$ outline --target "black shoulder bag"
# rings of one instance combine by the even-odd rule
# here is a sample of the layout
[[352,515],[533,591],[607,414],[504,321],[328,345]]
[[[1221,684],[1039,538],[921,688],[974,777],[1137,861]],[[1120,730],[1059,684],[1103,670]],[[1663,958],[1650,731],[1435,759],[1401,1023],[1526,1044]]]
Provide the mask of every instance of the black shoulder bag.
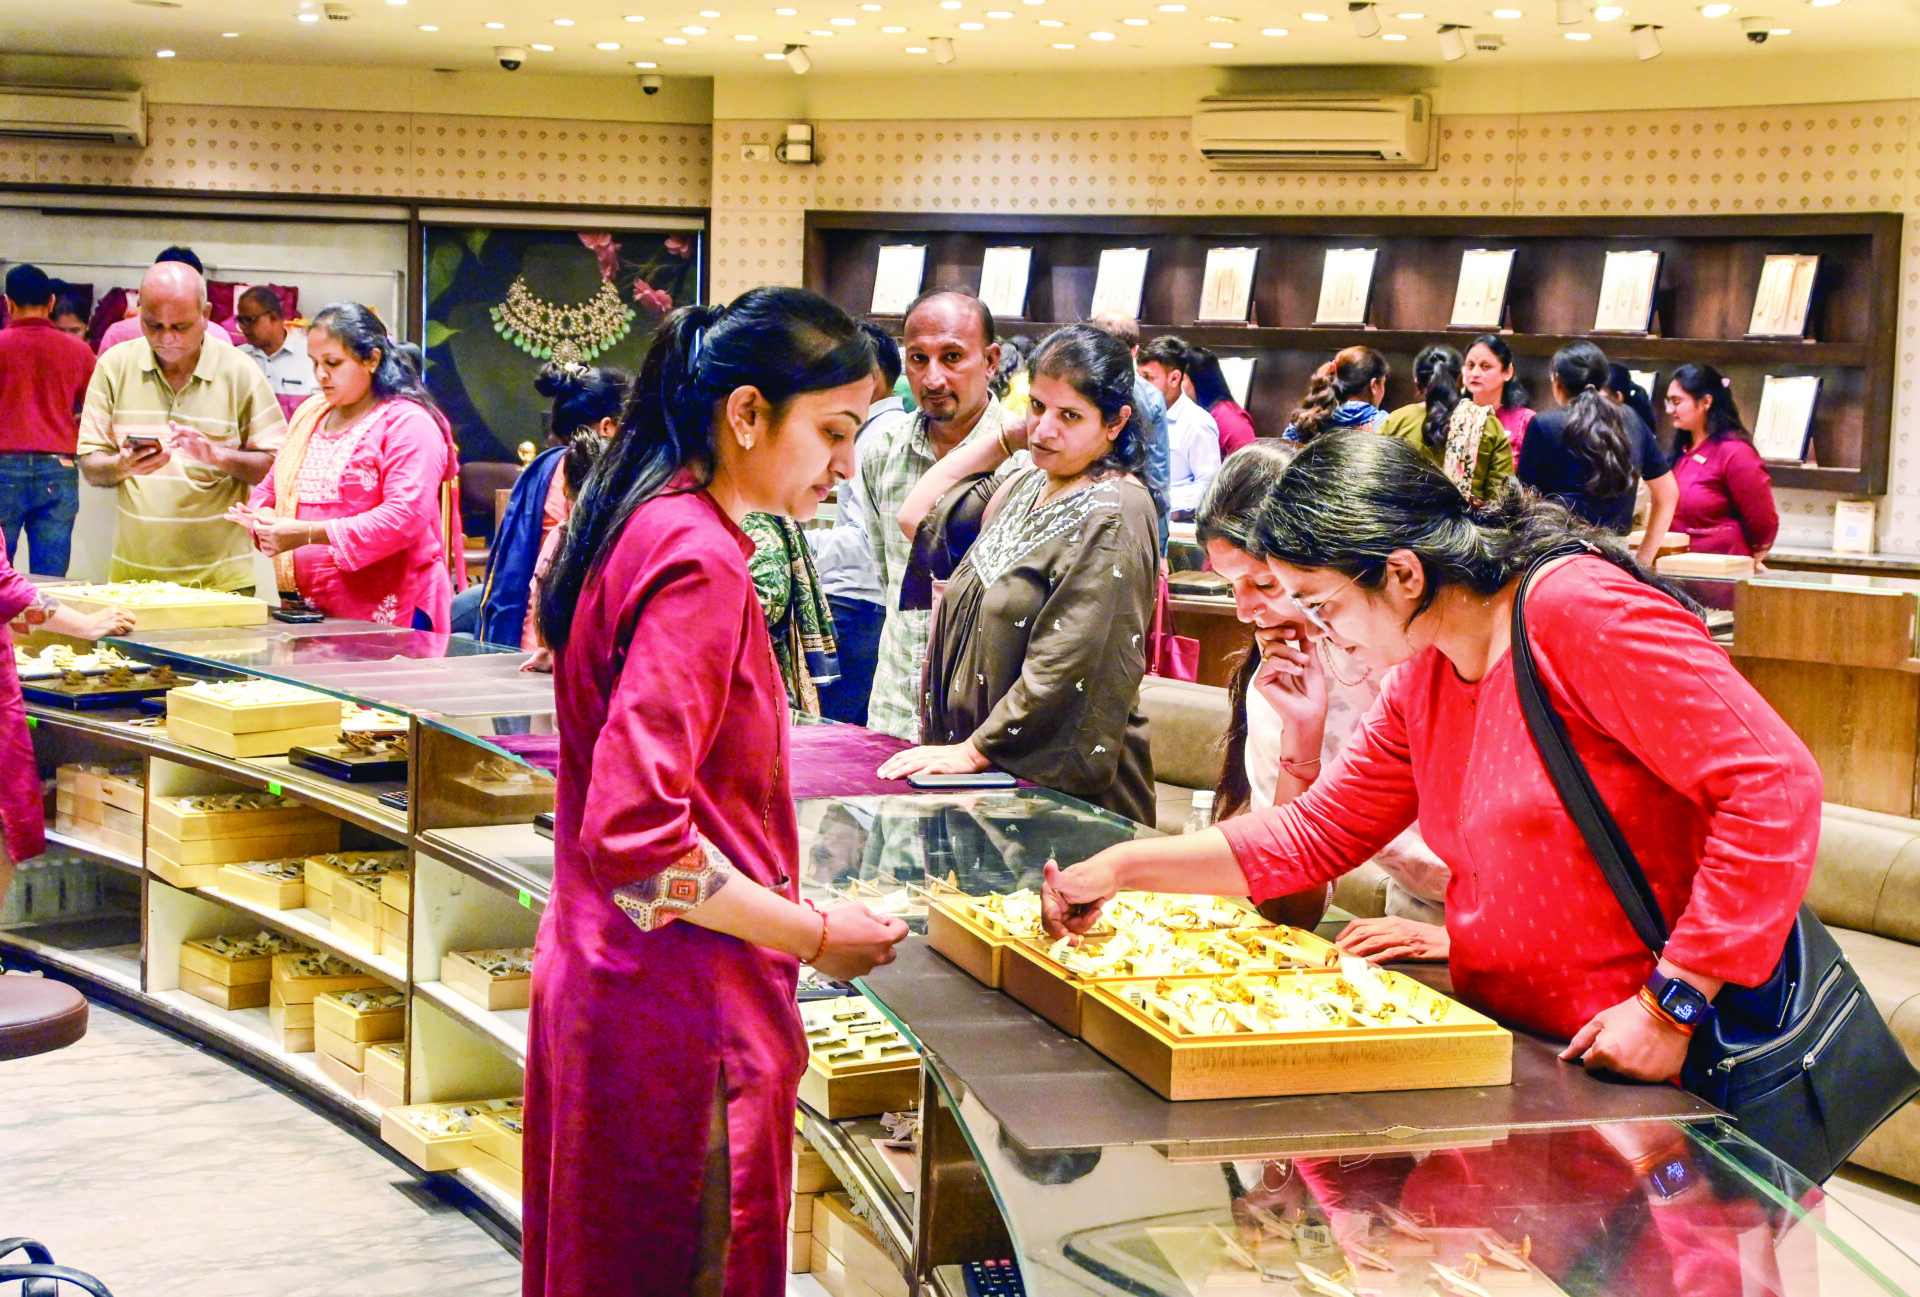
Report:
[[[1802,904],[1774,973],[1757,988],[1727,984],[1714,1000],[1715,1013],[1694,1035],[1680,1079],[1686,1090],[1729,1113],[1745,1135],[1816,1183],[1824,1182],[1879,1125],[1920,1090],[1920,1077],[1878,1012],[1853,968],[1817,916]],[[1525,625],[1524,596],[1536,573],[1560,554],[1536,560],[1523,580],[1512,607],[1511,655],[1518,696],[1528,729],[1562,801],[1640,939],[1658,956],[1668,939],[1667,928],[1646,877],[1576,751],[1538,673]]]

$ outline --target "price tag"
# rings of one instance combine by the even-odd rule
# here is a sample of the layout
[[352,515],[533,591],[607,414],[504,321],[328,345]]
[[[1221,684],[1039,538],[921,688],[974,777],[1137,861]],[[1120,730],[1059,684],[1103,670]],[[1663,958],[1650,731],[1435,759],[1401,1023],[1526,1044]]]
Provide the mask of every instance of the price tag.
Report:
[[530,893],[521,889],[518,893],[518,900],[520,905],[524,908],[531,908],[532,900]]
[[270,795],[277,797],[283,795],[282,791],[282,787],[279,783],[270,781],[267,785],[267,790]]
[[29,729],[37,728],[38,721],[36,717],[28,716],[25,720]]

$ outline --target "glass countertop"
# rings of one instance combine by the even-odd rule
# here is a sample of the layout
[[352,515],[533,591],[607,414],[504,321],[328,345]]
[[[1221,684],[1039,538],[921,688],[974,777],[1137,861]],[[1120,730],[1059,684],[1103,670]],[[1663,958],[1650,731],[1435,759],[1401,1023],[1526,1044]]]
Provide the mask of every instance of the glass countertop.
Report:
[[1032,1297],[1132,1294],[1190,1297],[1253,1292],[1289,1297],[1325,1294],[1625,1297],[1860,1297],[1872,1293],[1920,1293],[1920,1264],[1850,1211],[1720,1122],[1649,1121],[1490,1131],[1413,1148],[1310,1157],[1210,1156],[1171,1146],[1136,1145],[1036,1152],[1024,1149],[943,1067],[933,1069],[1007,1222]]

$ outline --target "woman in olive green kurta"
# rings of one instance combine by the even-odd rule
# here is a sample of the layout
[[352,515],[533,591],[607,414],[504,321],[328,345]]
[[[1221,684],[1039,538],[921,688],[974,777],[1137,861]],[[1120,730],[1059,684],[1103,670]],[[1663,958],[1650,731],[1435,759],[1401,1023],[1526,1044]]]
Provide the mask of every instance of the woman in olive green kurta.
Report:
[[1513,450],[1495,409],[1475,406],[1463,387],[1460,354],[1447,346],[1433,345],[1423,349],[1415,359],[1414,376],[1423,394],[1423,402],[1397,408],[1388,415],[1379,432],[1407,442],[1442,469],[1476,505],[1494,497],[1514,471]]
[[[1035,466],[1015,474],[999,489],[980,535],[946,585],[931,629],[921,710],[924,746],[893,756],[879,770],[883,778],[993,767],[1100,805],[1142,823],[1153,823],[1155,792],[1146,722],[1138,704],[1158,581],[1158,517],[1144,478],[1147,425],[1132,407],[1133,367],[1125,344],[1078,324],[1049,334],[1030,363],[1032,420],[1014,431],[1025,437]],[[991,471],[1008,448],[990,442],[952,452],[948,472]]]

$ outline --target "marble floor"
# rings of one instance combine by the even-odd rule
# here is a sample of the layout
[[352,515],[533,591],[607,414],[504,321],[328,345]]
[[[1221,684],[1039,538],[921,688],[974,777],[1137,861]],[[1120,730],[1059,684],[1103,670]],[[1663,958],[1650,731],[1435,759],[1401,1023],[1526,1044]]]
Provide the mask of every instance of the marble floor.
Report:
[[517,1260],[473,1221],[435,1196],[426,1182],[324,1116],[220,1058],[95,1002],[87,1037],[64,1051],[0,1064],[0,1231],[44,1241],[59,1262],[92,1273],[120,1297],[167,1297],[219,1293],[226,1297],[336,1297],[376,1291],[386,1297],[507,1297],[520,1291]]

